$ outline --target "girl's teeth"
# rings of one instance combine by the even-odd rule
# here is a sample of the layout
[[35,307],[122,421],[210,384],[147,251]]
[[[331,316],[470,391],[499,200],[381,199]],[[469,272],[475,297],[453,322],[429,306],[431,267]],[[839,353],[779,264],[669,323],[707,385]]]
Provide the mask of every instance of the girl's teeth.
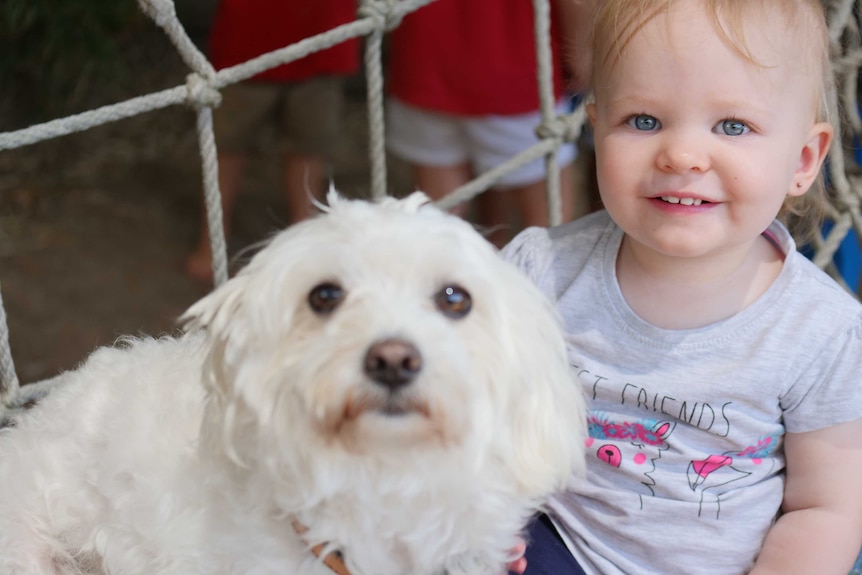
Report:
[[682,198],[670,196],[662,196],[660,200],[673,204],[680,204],[688,206],[696,206],[701,205],[702,201],[701,199],[686,197]]

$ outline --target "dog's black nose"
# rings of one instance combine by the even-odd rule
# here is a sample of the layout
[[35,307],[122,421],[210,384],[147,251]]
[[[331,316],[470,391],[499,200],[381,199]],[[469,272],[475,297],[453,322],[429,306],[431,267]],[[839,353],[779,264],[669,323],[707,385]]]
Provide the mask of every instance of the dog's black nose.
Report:
[[371,345],[365,356],[364,368],[365,372],[371,379],[393,391],[411,382],[422,369],[422,358],[418,349],[412,344],[401,339],[391,338],[379,341]]

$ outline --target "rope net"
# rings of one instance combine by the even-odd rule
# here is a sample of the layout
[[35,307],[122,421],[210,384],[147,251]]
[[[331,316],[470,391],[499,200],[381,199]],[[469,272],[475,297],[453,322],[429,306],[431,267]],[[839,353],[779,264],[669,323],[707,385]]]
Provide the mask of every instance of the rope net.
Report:
[[[163,30],[190,71],[185,84],[14,131],[0,133],[0,151],[29,145],[174,105],[186,105],[194,109],[202,168],[204,200],[211,244],[215,285],[220,285],[228,279],[227,251],[222,222],[216,145],[212,122],[212,108],[220,104],[220,90],[271,68],[287,63],[353,38],[365,37],[365,64],[369,134],[370,189],[373,199],[387,194],[387,172],[384,133],[384,104],[382,46],[385,33],[398,26],[404,16],[435,0],[359,0],[356,20],[218,72],[194,44],[178,19],[173,0],[137,0],[141,10]],[[858,74],[862,59],[862,37],[856,15],[862,12],[862,0],[824,0],[827,9],[837,90],[830,103],[836,136],[827,164],[830,188],[827,218],[833,223],[828,233],[817,236],[813,242],[813,261],[849,289],[832,260],[843,242],[851,233],[862,239],[862,176],[858,165],[844,150],[862,135],[862,119],[857,103]],[[580,136],[585,120],[583,105],[568,115],[556,116],[554,110],[550,42],[550,0],[533,0],[536,44],[537,83],[542,121],[536,128],[537,143],[456,190],[437,203],[444,210],[467,201],[493,186],[501,177],[538,158],[545,157],[551,224],[561,223],[559,177],[555,163],[556,151],[566,142],[573,142]],[[5,313],[0,296],[0,416],[3,406],[15,408],[46,392],[51,380],[21,388],[14,368]]]

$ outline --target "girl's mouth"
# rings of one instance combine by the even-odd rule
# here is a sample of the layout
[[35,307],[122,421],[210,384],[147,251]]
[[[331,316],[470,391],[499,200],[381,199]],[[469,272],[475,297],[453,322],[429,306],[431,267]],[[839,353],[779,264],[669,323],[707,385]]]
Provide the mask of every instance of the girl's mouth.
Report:
[[675,204],[679,204],[687,206],[698,206],[704,203],[710,203],[703,200],[696,198],[687,197],[665,196],[661,196],[660,199],[666,203]]

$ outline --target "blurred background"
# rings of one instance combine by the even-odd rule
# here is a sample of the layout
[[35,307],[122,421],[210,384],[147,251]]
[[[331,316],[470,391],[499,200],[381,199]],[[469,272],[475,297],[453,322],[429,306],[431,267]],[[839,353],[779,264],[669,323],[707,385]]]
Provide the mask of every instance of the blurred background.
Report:
[[[0,153],[0,291],[7,312],[13,356],[21,383],[40,380],[76,366],[96,346],[112,343],[119,335],[171,333],[177,316],[209,289],[186,278],[181,266],[197,235],[202,188],[194,113],[188,108],[174,106],[83,132]],[[187,71],[164,33],[145,17],[133,0],[3,0],[0,4],[0,133],[184,84]],[[278,156],[264,137],[250,161],[245,194],[237,206],[229,252],[232,258],[244,246],[264,238],[285,225]],[[359,75],[348,83],[348,112],[344,127],[345,149],[332,166],[335,185],[348,195],[363,196],[368,193],[367,134],[363,77]],[[213,0],[176,0],[177,13],[192,38],[203,50],[217,1]],[[390,184],[393,188],[410,186],[396,162],[390,160]]]
[[[85,131],[12,150],[0,150],[0,291],[8,318],[13,357],[21,383],[35,382],[76,366],[95,346],[111,344],[121,335],[147,334],[155,336],[176,331],[176,317],[210,289],[183,273],[184,261],[197,239],[203,191],[194,112],[186,107],[174,106]],[[6,132],[184,84],[189,71],[162,30],[140,11],[136,0],[0,0],[0,132]],[[241,250],[286,226],[281,164],[274,133],[262,135],[249,161],[242,199],[236,205],[228,251],[235,268],[242,264]],[[358,73],[346,82],[347,109],[342,132],[345,141],[331,163],[332,179],[339,191],[353,197],[369,196],[368,139],[364,73]],[[204,52],[218,0],[175,0],[178,17],[193,40]],[[859,291],[862,261],[856,236],[850,233],[835,256],[832,272],[840,271],[852,291]],[[412,191],[409,167],[390,154],[387,160],[389,192],[397,195]],[[591,156],[584,149],[575,166],[575,187],[594,193]],[[858,180],[862,155],[858,138],[849,136],[847,174]],[[859,80],[855,64],[846,84],[854,91]],[[856,29],[846,40],[851,47],[862,43]]]

